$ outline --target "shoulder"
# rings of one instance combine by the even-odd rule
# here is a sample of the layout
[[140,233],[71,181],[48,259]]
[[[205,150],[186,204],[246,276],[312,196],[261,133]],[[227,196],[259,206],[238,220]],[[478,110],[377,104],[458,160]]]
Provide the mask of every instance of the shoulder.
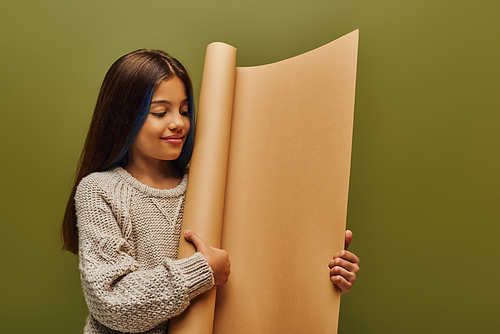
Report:
[[131,195],[127,189],[126,185],[121,178],[117,169],[112,170],[92,173],[84,177],[78,184],[74,198],[77,217],[80,225],[84,222],[83,216],[87,215],[109,213],[121,208],[120,203],[129,203],[126,197]]
[[77,192],[86,190],[91,189],[103,189],[110,185],[117,183],[119,181],[119,177],[116,169],[102,172],[95,172],[88,175],[83,178],[80,182],[77,187]]
[[108,199],[114,191],[112,191],[121,181],[117,168],[112,170],[92,173],[84,177],[79,183],[76,190],[75,197],[75,201],[78,206],[78,202],[82,202],[96,196],[101,198]]

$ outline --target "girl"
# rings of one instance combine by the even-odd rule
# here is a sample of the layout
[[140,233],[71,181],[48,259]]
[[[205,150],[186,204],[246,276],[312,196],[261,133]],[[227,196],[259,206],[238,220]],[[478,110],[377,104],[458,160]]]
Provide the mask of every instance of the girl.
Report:
[[[177,260],[187,178],[186,167],[190,159],[194,138],[194,114],[192,84],[186,70],[178,61],[162,51],[138,50],[120,58],[110,68],[103,81],[79,164],[76,181],[67,205],[62,229],[65,249],[79,255],[82,286],[90,314],[87,319],[85,333],[109,333],[132,332],[166,333],[169,319],[183,311],[193,298],[216,285],[225,284],[230,272],[230,262],[226,252],[209,246],[193,231],[186,231],[184,238],[193,243],[198,252],[189,258]],[[344,292],[349,291],[356,278],[359,260],[351,252],[341,251],[329,262],[331,280]],[[346,247],[353,235],[349,231],[346,235]]]

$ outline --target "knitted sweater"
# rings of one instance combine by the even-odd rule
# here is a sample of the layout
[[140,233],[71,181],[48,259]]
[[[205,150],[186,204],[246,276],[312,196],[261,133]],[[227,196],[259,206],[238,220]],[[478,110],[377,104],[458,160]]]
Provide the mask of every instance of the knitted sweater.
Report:
[[191,299],[211,288],[214,284],[212,271],[202,254],[198,253],[186,259],[176,260],[177,256],[187,181],[187,173],[176,188],[163,190],[152,188],[141,183],[121,167],[109,171],[90,174],[83,179],[78,186],[75,197],[78,229],[79,233],[79,253],[82,288],[89,310],[85,333],[145,332],[149,334],[166,333],[168,319],[181,313],[189,304]]

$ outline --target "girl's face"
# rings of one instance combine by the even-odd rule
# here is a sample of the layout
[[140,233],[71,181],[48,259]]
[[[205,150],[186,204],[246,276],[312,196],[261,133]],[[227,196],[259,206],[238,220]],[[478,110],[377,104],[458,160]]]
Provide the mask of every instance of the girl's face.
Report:
[[136,163],[142,160],[147,163],[169,160],[174,160],[178,158],[189,133],[190,129],[189,106],[189,102],[184,83],[176,76],[157,85],[154,91],[148,117],[133,142],[130,148],[132,163]]

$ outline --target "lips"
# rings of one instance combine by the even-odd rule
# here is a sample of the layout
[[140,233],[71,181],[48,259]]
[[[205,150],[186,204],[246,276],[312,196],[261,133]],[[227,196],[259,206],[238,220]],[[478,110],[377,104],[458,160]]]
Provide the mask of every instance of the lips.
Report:
[[183,134],[176,134],[165,137],[160,138],[170,144],[177,145],[182,144],[184,136]]

